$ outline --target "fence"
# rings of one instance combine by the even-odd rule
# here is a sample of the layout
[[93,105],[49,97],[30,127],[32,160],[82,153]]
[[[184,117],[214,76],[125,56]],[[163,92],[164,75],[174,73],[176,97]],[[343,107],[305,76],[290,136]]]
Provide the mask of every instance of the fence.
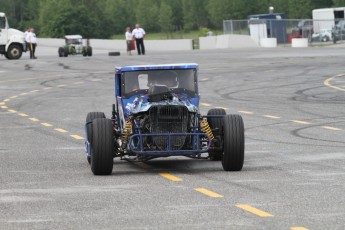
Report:
[[284,44],[291,43],[292,38],[308,38],[308,43],[330,43],[345,40],[345,20],[322,20],[300,19],[257,19],[253,20],[223,20],[223,30],[224,34],[231,34],[250,35],[257,43],[262,38],[277,38],[278,44]]

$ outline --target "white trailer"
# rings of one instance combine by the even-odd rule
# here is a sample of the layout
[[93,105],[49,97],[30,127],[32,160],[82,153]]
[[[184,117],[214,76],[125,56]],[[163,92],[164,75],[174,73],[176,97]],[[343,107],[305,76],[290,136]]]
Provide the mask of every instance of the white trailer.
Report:
[[321,32],[320,31],[320,30],[327,31],[331,31],[332,29],[339,20],[344,20],[345,12],[345,7],[339,7],[337,8],[331,8],[315,9],[312,11],[313,23],[313,28],[315,33]]

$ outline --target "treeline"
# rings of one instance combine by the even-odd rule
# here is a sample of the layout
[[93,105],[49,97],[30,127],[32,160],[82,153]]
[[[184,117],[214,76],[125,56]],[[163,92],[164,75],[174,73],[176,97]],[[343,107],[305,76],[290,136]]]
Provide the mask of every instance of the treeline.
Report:
[[341,6],[345,6],[345,0],[0,0],[0,12],[5,12],[8,16],[11,27],[23,30],[28,27],[34,26],[37,32],[40,37],[62,37],[66,34],[81,34],[85,37],[96,38],[110,38],[112,35],[124,33],[126,26],[132,26],[136,23],[140,23],[148,33],[159,32],[169,33],[175,31],[184,31],[197,30],[203,27],[214,29],[222,29],[222,23],[223,19],[245,19],[248,15],[253,14],[268,13],[268,6],[274,6],[276,12],[285,13],[290,19],[305,18],[311,18],[311,13],[313,9],[318,8]]

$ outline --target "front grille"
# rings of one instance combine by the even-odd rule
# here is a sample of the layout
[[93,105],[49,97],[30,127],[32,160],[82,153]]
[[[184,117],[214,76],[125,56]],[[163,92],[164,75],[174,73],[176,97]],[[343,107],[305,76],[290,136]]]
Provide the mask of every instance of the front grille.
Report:
[[[185,106],[173,105],[159,105],[157,106],[152,106],[149,111],[150,117],[150,123],[151,133],[155,134],[164,133],[186,133],[188,125],[188,111]],[[168,136],[153,136],[152,139],[153,144],[160,150],[168,150]],[[186,140],[186,136],[172,136],[171,141],[170,150],[180,150],[183,146]]]

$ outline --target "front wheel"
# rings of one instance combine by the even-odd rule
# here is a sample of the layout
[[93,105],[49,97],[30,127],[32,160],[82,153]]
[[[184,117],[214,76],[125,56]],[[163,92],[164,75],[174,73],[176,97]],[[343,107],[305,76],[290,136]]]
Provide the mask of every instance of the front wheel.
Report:
[[7,57],[9,59],[19,59],[22,55],[22,49],[19,45],[15,44],[11,45],[8,49],[6,58]]
[[[106,118],[104,113],[102,112],[90,112],[87,114],[86,121],[87,125],[87,140],[91,145],[92,143],[93,134],[92,123],[90,123],[88,122],[92,122],[94,119],[101,118]],[[91,157],[87,156],[87,160],[90,165],[91,163]]]
[[113,129],[112,120],[105,118],[100,118],[93,120],[92,126],[93,132],[91,149],[92,147],[91,162],[91,169],[94,175],[108,175],[112,173],[113,167],[113,156],[114,150],[113,133]]
[[63,47],[59,47],[58,52],[59,57],[63,57],[64,55],[64,48]]
[[[217,141],[217,142],[213,148],[215,149],[209,150],[209,154],[210,160],[214,161],[218,161],[222,160],[223,155],[222,142],[223,142],[222,135],[223,129],[222,131],[223,122],[223,118],[221,117],[208,117],[207,120],[212,131],[215,137],[215,141]],[[210,109],[207,114],[209,116],[215,115],[219,116],[223,116],[226,115],[226,111],[223,109],[215,108],[217,109]]]
[[223,121],[224,143],[224,153],[222,161],[222,166],[225,171],[239,171],[242,169],[244,161],[244,146],[245,142],[244,131],[244,126],[242,117],[239,115],[226,115]]

